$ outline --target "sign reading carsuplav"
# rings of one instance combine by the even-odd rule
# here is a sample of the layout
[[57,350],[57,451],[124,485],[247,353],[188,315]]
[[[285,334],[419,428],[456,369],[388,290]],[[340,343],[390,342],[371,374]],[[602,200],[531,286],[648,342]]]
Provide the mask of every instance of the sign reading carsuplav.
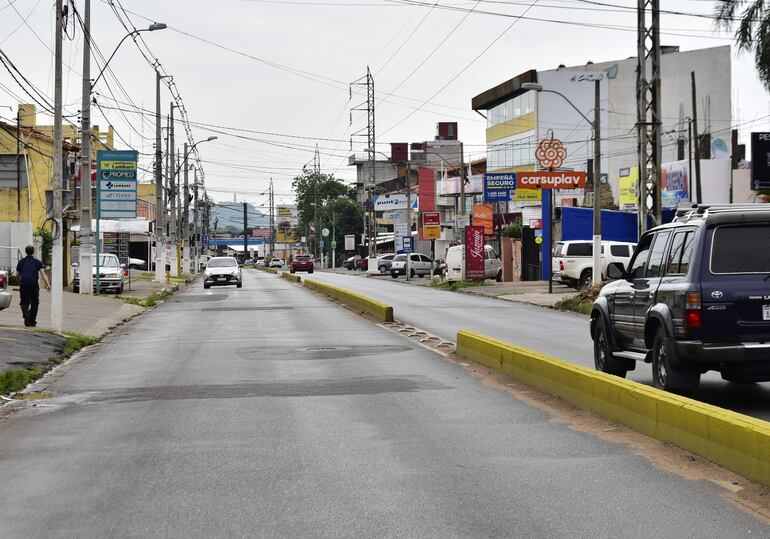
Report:
[[97,219],[135,219],[137,203],[137,166],[138,152],[133,150],[125,151],[102,150],[97,152],[97,176],[99,180],[97,187]]
[[546,171],[541,171],[537,172],[521,172],[517,173],[517,189],[567,189],[584,188],[586,183],[586,173],[579,171],[560,171],[556,172]]

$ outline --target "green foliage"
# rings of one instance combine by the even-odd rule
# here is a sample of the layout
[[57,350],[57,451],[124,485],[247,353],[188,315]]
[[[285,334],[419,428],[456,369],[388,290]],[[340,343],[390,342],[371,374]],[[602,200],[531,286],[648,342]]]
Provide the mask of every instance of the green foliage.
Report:
[[593,303],[593,300],[589,299],[583,299],[580,295],[576,295],[561,300],[555,304],[555,307],[560,310],[576,312],[587,315],[590,314]]
[[516,220],[516,221],[507,227],[503,232],[502,236],[509,237],[519,239],[522,237],[522,224],[520,220]]
[[[727,30],[731,30],[734,23],[738,22],[734,37],[739,50],[748,51],[753,51],[755,64],[759,77],[766,89],[770,90],[770,6],[763,0],[754,0],[749,3],[744,0],[717,0],[714,18],[717,25]],[[737,12],[742,9],[741,13]]]
[[53,239],[53,233],[47,229],[39,226],[35,231],[35,235],[41,237],[42,241],[41,253],[39,253],[41,260],[46,267],[51,267]]

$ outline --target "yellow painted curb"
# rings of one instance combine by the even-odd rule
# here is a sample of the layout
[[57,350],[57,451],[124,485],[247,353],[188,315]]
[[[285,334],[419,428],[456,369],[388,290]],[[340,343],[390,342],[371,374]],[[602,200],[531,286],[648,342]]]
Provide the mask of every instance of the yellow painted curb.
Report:
[[335,298],[349,306],[362,309],[373,315],[380,320],[387,322],[393,322],[393,307],[359,294],[314,280],[305,278],[304,282],[304,286],[315,290]]
[[276,274],[279,272],[274,268],[273,268],[262,266],[255,266],[255,269],[266,272]]
[[541,390],[556,395],[577,406],[629,427],[647,436],[674,444],[748,478],[770,486],[770,424],[764,421],[666,392],[632,381],[623,379],[472,332],[461,330],[457,338],[457,353],[512,376]]
[[301,279],[299,275],[293,274],[289,272],[281,272],[280,276],[285,279],[296,283],[300,283]]

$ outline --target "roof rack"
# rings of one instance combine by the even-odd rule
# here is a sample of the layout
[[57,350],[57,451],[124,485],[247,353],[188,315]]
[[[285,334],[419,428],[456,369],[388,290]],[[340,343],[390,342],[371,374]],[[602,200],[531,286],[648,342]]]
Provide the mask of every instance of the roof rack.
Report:
[[694,204],[690,206],[682,206],[677,208],[673,222],[687,222],[693,219],[706,219],[711,215],[721,213],[753,211],[770,211],[770,204],[764,203],[743,203],[741,204]]

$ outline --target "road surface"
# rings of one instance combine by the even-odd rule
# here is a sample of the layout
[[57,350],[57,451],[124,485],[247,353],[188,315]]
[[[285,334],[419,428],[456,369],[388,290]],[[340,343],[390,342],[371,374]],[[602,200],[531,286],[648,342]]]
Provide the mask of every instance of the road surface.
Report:
[[[365,277],[360,274],[338,274],[326,272],[318,272],[309,277],[355,291],[392,305],[397,319],[414,325],[423,330],[454,342],[458,330],[465,329],[474,331],[593,368],[593,342],[589,333],[588,318],[584,315],[502,300],[395,282],[389,276]],[[702,376],[700,388],[695,396],[698,400],[770,421],[770,383],[754,384],[733,384],[723,381],[718,373],[710,372]],[[635,370],[628,373],[627,378],[652,385],[652,373],[650,364],[637,363]]]
[[[768,536],[770,527],[728,500],[723,488],[708,480],[691,480],[660,469],[629,445],[612,443],[574,429],[484,381],[467,370],[300,287],[269,274],[245,270],[243,289],[193,287],[130,323],[71,366],[47,388],[52,397],[33,402],[0,420],[0,529],[3,537],[362,537],[383,536],[434,537],[701,537]],[[466,297],[447,294],[445,302],[464,309]],[[503,304],[492,315],[507,316]]]

